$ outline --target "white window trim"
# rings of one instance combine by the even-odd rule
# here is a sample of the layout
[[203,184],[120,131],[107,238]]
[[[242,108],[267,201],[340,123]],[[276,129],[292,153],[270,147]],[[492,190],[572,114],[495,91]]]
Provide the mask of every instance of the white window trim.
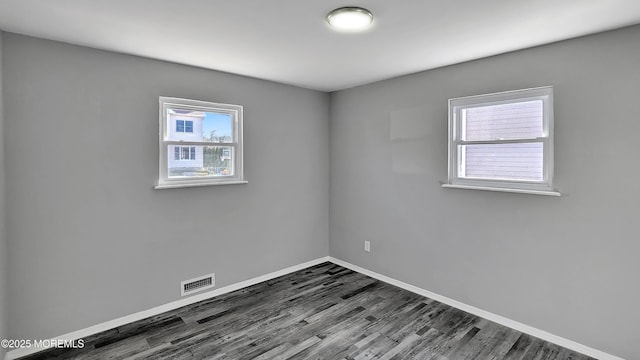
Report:
[[[445,188],[456,188],[533,194],[542,195],[560,196],[561,194],[553,189],[553,173],[554,165],[553,147],[554,141],[553,88],[549,86],[479,95],[449,99],[448,127],[448,183],[441,185]],[[494,105],[513,102],[515,100],[525,101],[532,100],[543,100],[543,137],[534,139],[511,140],[497,141],[492,143],[542,142],[544,151],[543,156],[543,181],[539,182],[529,181],[495,180],[463,178],[458,176],[458,145],[466,143],[479,143],[461,141],[460,113],[463,108],[476,104],[489,105]]]
[[[239,105],[217,103],[170,97],[159,97],[159,177],[154,189],[158,189],[220,185],[241,184],[249,183],[244,178],[243,155],[243,107]],[[233,150],[234,158],[234,175],[229,176],[176,178],[168,178],[168,156],[167,149],[168,145],[185,146],[230,146]],[[167,120],[167,111],[169,109],[185,109],[209,112],[226,113],[231,115],[233,120],[233,130],[232,142],[222,142],[210,143],[206,142],[172,141],[168,140],[169,129],[170,125]]]

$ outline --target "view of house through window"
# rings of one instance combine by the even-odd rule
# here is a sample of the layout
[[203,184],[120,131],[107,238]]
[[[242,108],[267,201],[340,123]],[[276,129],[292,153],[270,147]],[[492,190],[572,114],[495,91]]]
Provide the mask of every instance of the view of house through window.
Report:
[[553,106],[552,99],[553,91],[551,86],[451,99],[449,103],[449,182],[446,186],[467,186],[510,190],[546,192],[553,192]]
[[232,181],[242,180],[241,146],[242,107],[236,105],[218,104],[191,100],[168,98],[161,98],[161,123],[162,129],[161,168],[158,186],[172,184],[179,186],[204,185]]
[[[204,143],[217,144],[232,143],[233,123],[232,114],[199,111],[193,110],[184,110],[168,109],[167,114],[170,129],[176,129],[170,135],[168,140],[179,141],[202,142],[204,145],[190,146],[169,145],[168,154],[170,158],[168,162],[169,177],[200,176],[204,175],[213,176],[227,176],[233,174],[233,164],[230,147],[218,146],[205,146]],[[172,159],[170,154],[174,154]]]

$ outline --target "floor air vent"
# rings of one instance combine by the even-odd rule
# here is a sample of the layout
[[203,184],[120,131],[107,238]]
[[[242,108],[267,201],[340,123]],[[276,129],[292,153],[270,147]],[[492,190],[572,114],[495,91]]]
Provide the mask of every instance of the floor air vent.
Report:
[[183,281],[181,283],[181,295],[183,296],[187,295],[215,287],[215,274],[207,275],[192,279]]

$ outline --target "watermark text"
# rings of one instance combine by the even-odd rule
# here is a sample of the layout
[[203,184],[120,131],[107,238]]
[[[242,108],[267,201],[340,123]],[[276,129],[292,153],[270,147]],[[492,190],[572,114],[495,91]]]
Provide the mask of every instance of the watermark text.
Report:
[[84,339],[69,340],[65,339],[2,339],[0,342],[0,347],[6,349],[13,349],[36,348],[40,349],[53,348],[76,348],[74,349],[85,348]]

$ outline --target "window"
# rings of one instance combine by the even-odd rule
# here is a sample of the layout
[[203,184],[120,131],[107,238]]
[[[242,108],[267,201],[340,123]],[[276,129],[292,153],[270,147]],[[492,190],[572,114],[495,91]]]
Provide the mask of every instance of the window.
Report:
[[245,183],[243,172],[243,148],[242,144],[243,118],[243,106],[165,97],[159,97],[160,107],[159,177],[156,189],[164,188]]
[[193,133],[193,121],[185,120],[176,120],[176,132],[184,132]]
[[451,99],[449,101],[449,181],[443,187],[453,187],[542,194],[549,195],[561,195],[553,190],[553,87],[536,88]]
[[175,146],[174,149],[174,160],[196,160],[196,147],[192,146],[193,147]]

